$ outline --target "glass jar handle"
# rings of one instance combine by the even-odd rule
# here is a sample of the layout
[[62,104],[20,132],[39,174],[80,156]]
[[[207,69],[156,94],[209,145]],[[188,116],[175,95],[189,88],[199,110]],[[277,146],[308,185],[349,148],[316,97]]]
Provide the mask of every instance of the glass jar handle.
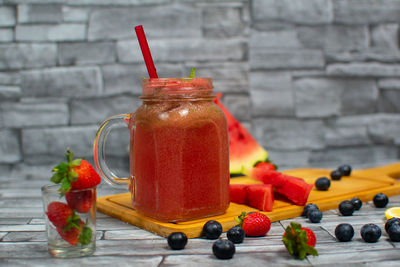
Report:
[[96,134],[93,147],[94,161],[96,169],[102,178],[109,184],[114,187],[119,188],[125,188],[129,182],[129,178],[123,178],[119,177],[112,172],[106,163],[105,158],[105,146],[106,140],[111,130],[117,128],[121,128],[122,125],[126,126],[130,119],[131,114],[118,114],[110,117],[103,122]]

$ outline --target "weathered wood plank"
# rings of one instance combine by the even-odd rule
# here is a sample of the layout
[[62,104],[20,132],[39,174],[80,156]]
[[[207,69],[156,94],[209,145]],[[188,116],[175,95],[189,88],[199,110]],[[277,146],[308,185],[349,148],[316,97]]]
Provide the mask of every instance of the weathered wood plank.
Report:
[[140,256],[134,257],[126,256],[122,256],[117,258],[110,256],[95,256],[79,258],[70,258],[69,260],[52,258],[49,256],[48,258],[32,259],[20,259],[8,258],[0,259],[0,266],[23,266],[32,267],[36,266],[40,267],[45,266],[57,266],[61,267],[78,266],[116,266],[114,267],[123,266],[132,266],[155,267],[159,265],[162,260],[162,256],[148,256],[144,257]]
[[211,248],[209,250],[209,254],[205,255],[170,255],[166,257],[161,266],[213,266],[217,267],[224,266],[248,266],[250,263],[252,267],[277,266],[311,266],[311,264],[306,260],[301,261],[291,258],[290,255],[283,251],[276,252],[252,253],[250,254],[246,252],[242,253],[238,250],[232,259],[222,261],[216,258],[213,254]]

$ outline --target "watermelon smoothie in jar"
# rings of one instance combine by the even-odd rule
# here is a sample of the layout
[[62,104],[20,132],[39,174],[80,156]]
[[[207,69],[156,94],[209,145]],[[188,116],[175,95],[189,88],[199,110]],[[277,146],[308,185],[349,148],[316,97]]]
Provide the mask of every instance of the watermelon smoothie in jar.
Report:
[[[106,124],[113,124],[123,121],[127,122],[130,133],[130,187],[133,208],[139,213],[163,221],[182,221],[196,219],[221,214],[229,207],[229,145],[226,119],[222,111],[213,101],[212,82],[211,78],[152,78],[143,80],[143,94],[140,98],[143,102],[136,112],[114,116],[104,122],[96,137],[102,139],[101,135],[107,135],[112,126]],[[102,176],[111,184],[119,183],[114,175],[105,166],[101,149],[95,149],[95,161]],[[97,147],[104,145],[105,137],[103,142],[98,143]]]

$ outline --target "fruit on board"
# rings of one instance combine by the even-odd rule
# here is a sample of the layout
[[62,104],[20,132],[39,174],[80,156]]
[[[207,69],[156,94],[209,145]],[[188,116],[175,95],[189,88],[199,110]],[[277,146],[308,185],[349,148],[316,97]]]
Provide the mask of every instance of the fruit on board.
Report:
[[245,235],[245,231],[240,227],[238,226],[234,226],[228,230],[227,235],[228,240],[232,241],[234,243],[242,243],[244,239]]
[[230,169],[230,174],[236,174],[243,173],[251,169],[257,162],[262,161],[268,161],[268,152],[264,148],[260,146],[257,142],[250,134],[220,101],[222,94],[216,94],[214,101],[221,109],[224,113],[227,120],[228,127],[229,143]]
[[352,169],[353,168],[349,165],[346,164],[344,165],[339,166],[337,170],[341,172],[342,176],[350,176]]
[[251,172],[250,176],[257,180],[261,181],[265,184],[271,184],[275,188],[275,192],[286,197],[288,199],[297,205],[305,206],[310,192],[314,185],[306,183],[303,179],[296,177],[284,174],[277,171],[269,170],[264,170],[257,167],[254,167]]
[[246,204],[247,196],[247,187],[250,185],[246,184],[230,184],[230,201],[239,204]]
[[54,173],[51,179],[51,181],[57,184],[61,184],[60,192],[65,193],[71,190],[78,190],[91,188],[98,185],[101,181],[100,177],[91,164],[85,160],[81,159],[73,159],[74,155],[72,151],[68,149],[65,155],[67,162],[60,162],[53,170]]
[[257,212],[251,212],[247,214],[245,213],[247,212],[243,212],[235,219],[239,224],[238,226],[242,228],[245,232],[246,236],[253,237],[257,237],[266,235],[270,229],[271,225],[269,218],[265,215],[261,213]]
[[212,247],[213,253],[218,259],[231,259],[235,253],[236,249],[235,250],[235,246],[232,241],[219,239],[220,240],[215,241]]
[[367,242],[370,243],[374,243],[378,241],[381,236],[382,233],[380,228],[376,224],[368,223],[370,224],[365,224],[361,229],[360,231],[362,239]]
[[329,178],[325,177],[321,177],[319,178],[315,181],[315,185],[317,189],[317,190],[324,191],[328,190],[330,186],[331,183]]
[[208,221],[204,224],[202,234],[205,238],[210,239],[217,239],[222,233],[222,225],[218,222],[213,220],[209,220],[211,221]]
[[273,194],[273,189],[271,185],[267,184],[230,184],[230,201],[239,204],[245,204],[251,207],[264,211],[272,211],[274,199]]
[[340,213],[344,216],[351,216],[353,214],[354,210],[354,206],[352,202],[348,200],[344,200],[346,201],[342,201],[339,205],[339,209]]
[[247,204],[251,207],[256,208],[263,211],[272,211],[274,202],[273,191],[272,185],[268,184],[255,184],[247,187]]
[[362,202],[359,198],[355,197],[356,198],[351,199],[351,201],[354,207],[354,210],[360,210],[362,206]]
[[342,172],[338,170],[335,170],[331,172],[330,175],[333,181],[334,180],[340,180],[342,177]]
[[351,224],[346,223],[342,223],[342,224],[337,225],[335,229],[335,235],[337,239],[341,242],[347,242],[351,240],[353,238],[354,234],[354,229]]
[[270,162],[260,162],[256,163],[255,167],[257,167],[261,169],[270,170],[277,170],[277,166],[274,164]]
[[314,233],[311,229],[303,227],[299,223],[291,222],[289,226],[286,227],[282,240],[289,253],[295,257],[302,260],[309,254],[314,256],[318,256],[318,251],[314,248],[316,243],[316,238]]
[[310,222],[315,223],[319,223],[321,220],[323,216],[322,212],[318,209],[313,209],[308,212],[308,217],[310,221]]
[[90,209],[92,205],[93,201],[94,203],[95,193],[91,191],[93,190],[85,190],[81,191],[77,190],[79,191],[70,191],[65,194],[65,197],[69,206],[74,210],[75,210],[80,213],[87,213]]
[[75,215],[72,209],[66,204],[62,202],[54,201],[49,204],[47,208],[47,213],[46,211],[47,216],[50,221],[54,226],[63,228],[67,226],[70,222],[72,222]]
[[379,193],[374,196],[373,201],[374,205],[378,208],[385,208],[389,201],[388,197],[384,194],[383,193]]
[[180,250],[184,248],[186,245],[188,240],[187,235],[181,232],[174,232],[170,234],[167,239],[168,245],[174,250]]

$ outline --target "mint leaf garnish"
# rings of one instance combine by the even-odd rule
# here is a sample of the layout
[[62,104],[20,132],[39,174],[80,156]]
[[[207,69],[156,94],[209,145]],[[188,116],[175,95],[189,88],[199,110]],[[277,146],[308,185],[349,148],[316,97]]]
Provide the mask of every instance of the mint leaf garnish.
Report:
[[189,78],[195,78],[195,72],[196,68],[194,67],[193,67],[189,75]]

